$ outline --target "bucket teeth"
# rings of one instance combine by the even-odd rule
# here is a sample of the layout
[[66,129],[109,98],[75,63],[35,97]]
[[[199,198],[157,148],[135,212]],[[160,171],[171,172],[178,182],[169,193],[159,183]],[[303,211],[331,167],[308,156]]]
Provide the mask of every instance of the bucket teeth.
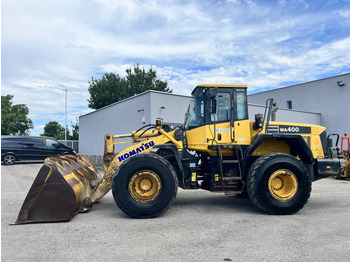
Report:
[[29,191],[20,211],[17,220],[12,224],[19,224],[41,222],[46,222],[69,221],[79,212],[83,212],[92,207],[91,195],[103,178],[88,160],[80,156],[70,155],[65,156],[60,156],[47,158],[44,164],[40,170]]

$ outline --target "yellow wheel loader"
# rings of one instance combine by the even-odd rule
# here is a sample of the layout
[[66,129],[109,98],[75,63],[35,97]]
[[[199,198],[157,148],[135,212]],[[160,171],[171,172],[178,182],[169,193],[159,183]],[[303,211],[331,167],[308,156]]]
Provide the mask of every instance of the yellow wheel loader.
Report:
[[[157,120],[155,125],[148,125],[127,135],[106,134],[103,161],[105,175],[102,177],[89,161],[79,156],[59,156],[47,159],[27,195],[15,224],[38,222],[67,221],[79,212],[85,211],[112,189],[114,199],[119,208],[128,215],[135,218],[146,218],[157,217],[167,210],[176,196],[178,187],[188,190],[193,189],[202,189],[214,192],[221,192],[227,195],[247,195],[258,208],[270,214],[292,214],[303,208],[310,196],[312,182],[324,177],[342,175],[349,160],[330,157],[325,154],[328,150],[325,128],[315,125],[275,122],[269,121],[274,103],[272,99],[267,100],[264,114],[257,114],[254,121],[248,120],[247,85],[214,85],[204,84],[196,87],[192,93],[192,98],[186,115],[184,127],[171,128],[163,125],[161,119]],[[114,145],[127,142],[118,142],[119,138],[131,137],[129,142],[133,144],[116,154]]]

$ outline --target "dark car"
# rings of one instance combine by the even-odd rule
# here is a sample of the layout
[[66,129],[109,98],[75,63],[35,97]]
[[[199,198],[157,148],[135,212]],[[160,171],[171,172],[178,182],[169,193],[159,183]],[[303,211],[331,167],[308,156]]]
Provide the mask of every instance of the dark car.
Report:
[[70,148],[59,142],[53,138],[40,136],[39,137],[31,136],[1,136],[1,160],[4,164],[9,165],[13,165],[16,161],[25,160],[43,160],[47,157],[59,155],[72,154],[76,153]]

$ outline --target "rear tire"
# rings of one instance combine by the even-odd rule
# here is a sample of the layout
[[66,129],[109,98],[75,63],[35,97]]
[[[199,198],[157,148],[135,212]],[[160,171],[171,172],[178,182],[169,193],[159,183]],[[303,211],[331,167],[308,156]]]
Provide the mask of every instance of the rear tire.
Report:
[[279,153],[273,153],[262,156],[253,163],[249,170],[247,177],[247,191],[250,198],[257,207],[270,214],[283,215],[292,214],[300,210],[307,202],[310,196],[311,190],[311,176],[301,161],[290,155]]
[[176,172],[169,162],[159,155],[152,153],[144,153],[142,154],[136,155],[122,163],[118,169],[113,179],[112,190],[114,199],[119,208],[126,214],[135,218],[150,218],[159,216],[167,210],[176,196],[178,186]]
[[6,165],[13,165],[16,161],[17,160],[15,155],[11,154],[8,154],[4,156],[2,161],[4,161],[2,162]]

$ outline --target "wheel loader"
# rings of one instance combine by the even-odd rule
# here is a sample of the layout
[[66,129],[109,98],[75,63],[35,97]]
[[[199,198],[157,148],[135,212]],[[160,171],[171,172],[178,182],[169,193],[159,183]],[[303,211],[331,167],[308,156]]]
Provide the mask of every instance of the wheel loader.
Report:
[[[194,89],[185,119],[184,126],[173,128],[162,124],[162,119],[157,119],[155,124],[147,125],[126,135],[104,135],[105,145],[103,160],[104,175],[102,177],[94,166],[85,158],[73,155],[52,157],[46,159],[26,197],[17,219],[13,224],[41,222],[68,221],[79,212],[87,211],[108,192],[112,189],[113,197],[119,208],[127,215],[134,218],[150,218],[159,216],[167,210],[176,196],[178,187],[187,190],[201,189],[231,195],[247,195],[258,208],[269,214],[283,215],[292,214],[303,208],[310,196],[312,182],[325,177],[343,175],[350,159],[327,157],[327,138],[324,126],[270,121],[271,112],[274,105],[272,99],[267,100],[264,114],[257,114],[252,122],[248,118],[247,85],[232,85],[202,84]],[[115,144],[131,143],[131,145],[118,153],[115,152]],[[131,140],[118,142],[122,138]]]
[[[338,148],[339,138],[340,140],[340,135],[338,134],[332,134],[328,135],[327,140],[329,144],[328,147],[327,157],[329,158],[342,159],[346,162],[345,172],[342,172],[334,176],[335,179],[345,179],[350,178],[350,137],[348,137],[346,132],[345,132],[343,137],[341,137],[341,149]],[[335,146],[333,146],[333,138],[335,138]]]

